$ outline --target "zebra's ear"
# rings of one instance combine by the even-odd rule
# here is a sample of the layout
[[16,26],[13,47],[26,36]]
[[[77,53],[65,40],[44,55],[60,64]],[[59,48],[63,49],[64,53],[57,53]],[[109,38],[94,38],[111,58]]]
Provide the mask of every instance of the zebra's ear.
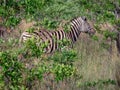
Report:
[[87,18],[84,16],[81,18],[85,21],[87,21]]

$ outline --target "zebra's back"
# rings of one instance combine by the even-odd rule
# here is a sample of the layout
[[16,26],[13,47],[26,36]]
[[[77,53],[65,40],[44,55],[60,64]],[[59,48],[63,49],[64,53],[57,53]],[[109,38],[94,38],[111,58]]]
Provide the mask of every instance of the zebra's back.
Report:
[[66,38],[67,38],[67,34],[62,30],[57,30],[51,31],[53,30],[50,31],[43,29],[39,30],[36,30],[31,33],[27,31],[23,32],[20,38],[20,43],[22,43],[23,41],[23,43],[32,38],[32,37],[36,40],[38,40],[38,43],[36,44],[40,45],[46,43],[47,43],[47,46],[44,50],[45,53],[49,53],[53,52],[57,49],[59,48],[59,44],[58,41],[62,40]]

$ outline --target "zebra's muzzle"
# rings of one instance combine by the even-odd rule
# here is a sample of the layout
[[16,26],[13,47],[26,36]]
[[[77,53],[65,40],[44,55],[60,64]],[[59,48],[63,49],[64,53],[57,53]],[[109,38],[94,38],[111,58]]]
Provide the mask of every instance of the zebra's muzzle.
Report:
[[93,36],[96,32],[92,27],[87,33],[91,36]]

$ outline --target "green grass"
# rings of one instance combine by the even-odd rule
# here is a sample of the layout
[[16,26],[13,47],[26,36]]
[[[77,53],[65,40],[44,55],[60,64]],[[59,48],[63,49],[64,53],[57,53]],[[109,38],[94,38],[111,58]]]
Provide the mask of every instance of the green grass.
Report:
[[[29,88],[39,90],[39,89],[44,90],[50,89],[53,90],[117,90],[116,79],[115,74],[116,68],[116,64],[119,60],[117,53],[116,45],[114,40],[115,36],[116,36],[114,32],[110,32],[109,28],[104,31],[101,30],[101,27],[99,27],[99,24],[107,22],[113,25],[119,24],[119,20],[116,20],[113,11],[115,10],[115,6],[113,4],[115,1],[120,6],[120,2],[117,0],[94,0],[92,1],[84,0],[30,0],[0,0],[0,16],[3,20],[0,24],[6,27],[14,30],[10,34],[3,38],[0,38],[0,63],[3,65],[0,65],[0,89],[8,89],[17,90],[21,88],[24,90],[29,90]],[[21,24],[22,26],[19,25],[22,20],[26,20],[29,24],[29,22],[34,21],[37,23],[36,27],[43,27],[49,30],[53,30],[59,27],[62,20],[68,21],[77,16],[86,16],[90,21],[94,21],[96,30],[97,32],[96,36],[91,38],[87,35],[81,34],[78,41],[74,45],[74,50],[66,51],[61,52],[63,53],[56,53],[54,57],[50,57],[51,55],[46,56],[41,54],[40,49],[35,46],[34,43],[27,43],[27,47],[21,49],[18,45],[19,36],[24,26]],[[113,38],[112,42],[107,40],[108,36],[109,37]],[[11,67],[15,69],[11,72]],[[32,29],[27,29],[31,31],[32,33]],[[77,53],[77,58],[76,55],[76,51]],[[8,82],[4,81],[8,80]],[[9,83],[6,85],[4,84]]]

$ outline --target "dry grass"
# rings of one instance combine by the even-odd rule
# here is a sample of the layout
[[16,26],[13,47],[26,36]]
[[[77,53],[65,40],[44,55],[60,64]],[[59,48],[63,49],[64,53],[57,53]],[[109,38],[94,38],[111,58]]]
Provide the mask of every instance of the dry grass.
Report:
[[[104,49],[100,46],[100,42],[93,41],[92,39],[88,38],[88,36],[86,35],[81,35],[80,37],[81,39],[77,41],[77,44],[75,45],[76,49],[78,52],[78,59],[79,59],[76,63],[79,73],[84,77],[79,81],[81,82],[92,81],[103,80],[112,79],[110,80],[115,80],[115,64],[119,59],[119,57],[117,55],[117,51],[115,42],[112,43],[112,53],[109,53],[109,51]],[[115,86],[113,85],[109,85],[107,86],[103,86],[100,88],[101,87],[88,88],[84,88],[84,89],[85,90],[115,90]],[[83,90],[83,87],[82,89],[80,90]]]
[[116,89],[118,89],[119,88],[120,90],[120,60],[118,60],[115,65],[116,65],[115,69],[116,71],[115,75],[116,77],[117,85]]

